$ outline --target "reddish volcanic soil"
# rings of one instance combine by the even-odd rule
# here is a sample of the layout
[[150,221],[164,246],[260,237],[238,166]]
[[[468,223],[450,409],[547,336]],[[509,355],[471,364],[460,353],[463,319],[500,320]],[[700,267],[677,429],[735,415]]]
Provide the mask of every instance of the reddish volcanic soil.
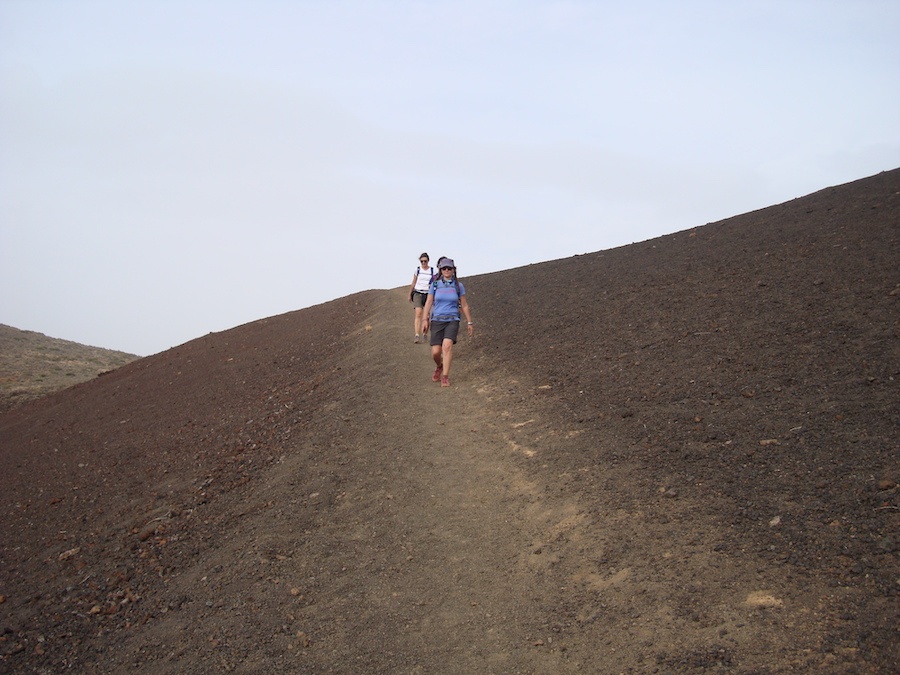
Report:
[[900,661],[898,434],[900,419],[900,169],[720,222],[626,247],[465,279],[477,327],[476,337],[460,339],[448,389],[432,384],[428,347],[413,344],[406,290],[371,291],[204,337],[0,415],[0,673],[176,673],[891,673]]

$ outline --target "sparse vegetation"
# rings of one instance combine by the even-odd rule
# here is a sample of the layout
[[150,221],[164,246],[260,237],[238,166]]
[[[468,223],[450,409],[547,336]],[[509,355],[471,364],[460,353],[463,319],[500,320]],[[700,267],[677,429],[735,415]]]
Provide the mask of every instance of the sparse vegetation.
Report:
[[14,408],[26,402],[91,379],[135,360],[138,356],[117,351],[84,345],[69,341],[50,337],[37,332],[23,330],[0,324],[0,412]]

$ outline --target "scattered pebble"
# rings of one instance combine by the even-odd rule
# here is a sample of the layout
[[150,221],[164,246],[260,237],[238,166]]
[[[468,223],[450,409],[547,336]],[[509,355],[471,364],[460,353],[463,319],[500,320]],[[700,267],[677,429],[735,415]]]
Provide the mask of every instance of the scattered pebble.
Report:
[[768,592],[764,591],[755,591],[748,594],[744,604],[753,607],[771,608],[782,607],[784,602]]

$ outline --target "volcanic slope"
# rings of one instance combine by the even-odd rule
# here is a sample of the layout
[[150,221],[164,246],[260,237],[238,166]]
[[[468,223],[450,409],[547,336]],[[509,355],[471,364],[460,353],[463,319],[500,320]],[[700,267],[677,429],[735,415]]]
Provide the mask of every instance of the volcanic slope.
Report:
[[413,344],[406,290],[372,291],[210,335],[0,415],[0,672],[474,673],[889,673],[898,662],[898,444],[900,171],[892,171],[728,220],[626,247],[465,279],[478,332],[460,341],[448,390],[433,384],[427,346]]

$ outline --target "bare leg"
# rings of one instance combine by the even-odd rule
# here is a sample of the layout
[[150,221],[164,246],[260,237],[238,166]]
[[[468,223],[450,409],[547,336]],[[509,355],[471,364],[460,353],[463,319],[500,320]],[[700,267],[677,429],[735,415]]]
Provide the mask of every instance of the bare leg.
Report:
[[414,327],[416,335],[422,335],[423,313],[423,308],[415,307],[415,312]]
[[442,360],[443,368],[442,372],[443,376],[449,376],[450,368],[452,360],[452,355],[453,341],[450,339],[444,339],[440,349],[442,356]]
[[435,363],[437,367],[442,367],[442,349],[440,345],[436,345],[432,347],[432,356]]

